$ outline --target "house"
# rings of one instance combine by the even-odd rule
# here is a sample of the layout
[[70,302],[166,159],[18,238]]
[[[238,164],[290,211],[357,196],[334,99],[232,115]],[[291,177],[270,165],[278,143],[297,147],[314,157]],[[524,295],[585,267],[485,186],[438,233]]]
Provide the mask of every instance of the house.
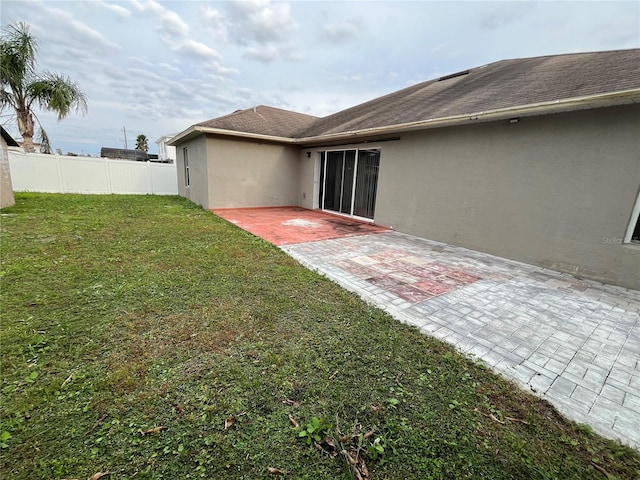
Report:
[[158,161],[165,163],[174,163],[176,158],[176,148],[168,144],[171,139],[176,135],[175,133],[167,135],[163,135],[154,142],[157,144],[158,156]]
[[640,289],[639,198],[640,182],[640,49],[635,49],[504,60],[427,81],[322,118],[263,106],[254,107],[191,126],[170,140],[177,150],[179,193],[208,209],[236,207],[292,206],[319,209],[391,227],[395,230],[609,283]]
[[147,161],[149,157],[148,153],[142,150],[130,149],[115,148],[109,147],[102,147],[100,155],[101,158],[106,158],[127,160],[138,161]]

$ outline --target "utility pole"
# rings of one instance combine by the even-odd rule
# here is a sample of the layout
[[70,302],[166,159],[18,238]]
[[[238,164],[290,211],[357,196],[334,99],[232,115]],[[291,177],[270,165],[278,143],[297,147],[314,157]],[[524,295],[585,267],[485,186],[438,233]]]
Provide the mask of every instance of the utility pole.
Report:
[[128,149],[127,143],[126,130],[124,126],[123,127],[124,139],[125,149]]

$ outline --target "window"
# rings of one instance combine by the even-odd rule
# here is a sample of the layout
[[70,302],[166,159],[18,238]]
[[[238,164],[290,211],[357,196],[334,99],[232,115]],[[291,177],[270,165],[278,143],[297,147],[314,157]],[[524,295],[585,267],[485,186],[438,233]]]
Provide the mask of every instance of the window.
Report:
[[640,193],[639,193],[634,207],[632,213],[631,217],[624,240],[625,243],[640,243]]
[[185,182],[185,186],[190,186],[190,170],[188,156],[188,148],[184,146],[183,150],[184,168]]

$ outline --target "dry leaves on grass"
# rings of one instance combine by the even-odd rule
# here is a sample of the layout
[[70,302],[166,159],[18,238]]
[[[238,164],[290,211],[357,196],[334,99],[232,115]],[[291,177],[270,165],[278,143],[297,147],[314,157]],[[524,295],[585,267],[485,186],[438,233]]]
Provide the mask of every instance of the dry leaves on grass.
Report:
[[225,431],[229,429],[234,423],[235,425],[236,419],[233,417],[229,417],[225,419],[224,425],[224,429]]
[[90,480],[99,480],[106,476],[112,475],[111,474],[111,472],[98,472],[87,479]]
[[145,436],[151,434],[157,434],[164,430],[168,429],[167,428],[166,426],[159,426],[146,430],[140,430],[140,435]]
[[[339,441],[327,436],[322,442],[314,444],[316,448],[331,458],[335,458],[339,455],[343,455],[353,475],[356,480],[370,480],[369,472],[364,460],[360,453],[361,450],[355,442],[356,436],[347,435],[340,438]],[[373,435],[374,430],[370,430],[366,435]]]
[[[475,408],[474,411],[500,424],[505,425],[506,423],[507,422],[501,420],[491,413],[486,413],[481,411],[477,408]],[[508,416],[505,416],[504,419],[509,421],[518,422],[526,425],[530,425],[531,424],[527,421],[520,419]]]
[[288,417],[290,422],[295,428],[299,428],[299,424],[291,414],[289,414]]
[[363,458],[357,452],[351,451],[352,452],[343,451],[342,453],[344,454],[355,478],[358,480],[366,480],[370,479],[368,469]]

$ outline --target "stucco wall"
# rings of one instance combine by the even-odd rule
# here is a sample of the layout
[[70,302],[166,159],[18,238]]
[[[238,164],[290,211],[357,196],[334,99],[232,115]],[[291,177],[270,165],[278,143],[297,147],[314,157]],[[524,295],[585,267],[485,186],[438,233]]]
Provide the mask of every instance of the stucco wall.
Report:
[[[207,182],[208,178],[207,173],[208,169],[207,162],[207,144],[204,136],[200,136],[192,140],[178,145],[176,149],[176,158],[178,182],[178,189],[179,195],[187,198],[206,209],[212,208],[209,204],[209,194],[210,186]],[[185,146],[188,150],[188,155],[190,171],[190,186],[185,186],[184,150]]]
[[4,137],[0,137],[0,209],[14,205],[15,201],[13,190],[10,167],[8,156],[7,144]]
[[[318,153],[321,150],[315,149],[303,149],[299,151],[299,165],[298,188],[298,205],[304,208],[312,209],[320,207],[316,198],[318,195],[319,172]],[[309,151],[309,156],[306,155]]]
[[299,147],[235,140],[227,138],[210,136],[207,140],[207,150],[209,158],[209,168],[208,175],[210,187],[209,200],[209,208],[261,207],[266,206],[291,206],[298,205],[298,181]]
[[640,289],[640,245],[621,245],[640,186],[640,106],[627,106],[523,119],[517,124],[501,122],[430,130],[402,135],[401,141],[385,143],[381,161],[375,222],[417,236],[462,246],[607,282]]

